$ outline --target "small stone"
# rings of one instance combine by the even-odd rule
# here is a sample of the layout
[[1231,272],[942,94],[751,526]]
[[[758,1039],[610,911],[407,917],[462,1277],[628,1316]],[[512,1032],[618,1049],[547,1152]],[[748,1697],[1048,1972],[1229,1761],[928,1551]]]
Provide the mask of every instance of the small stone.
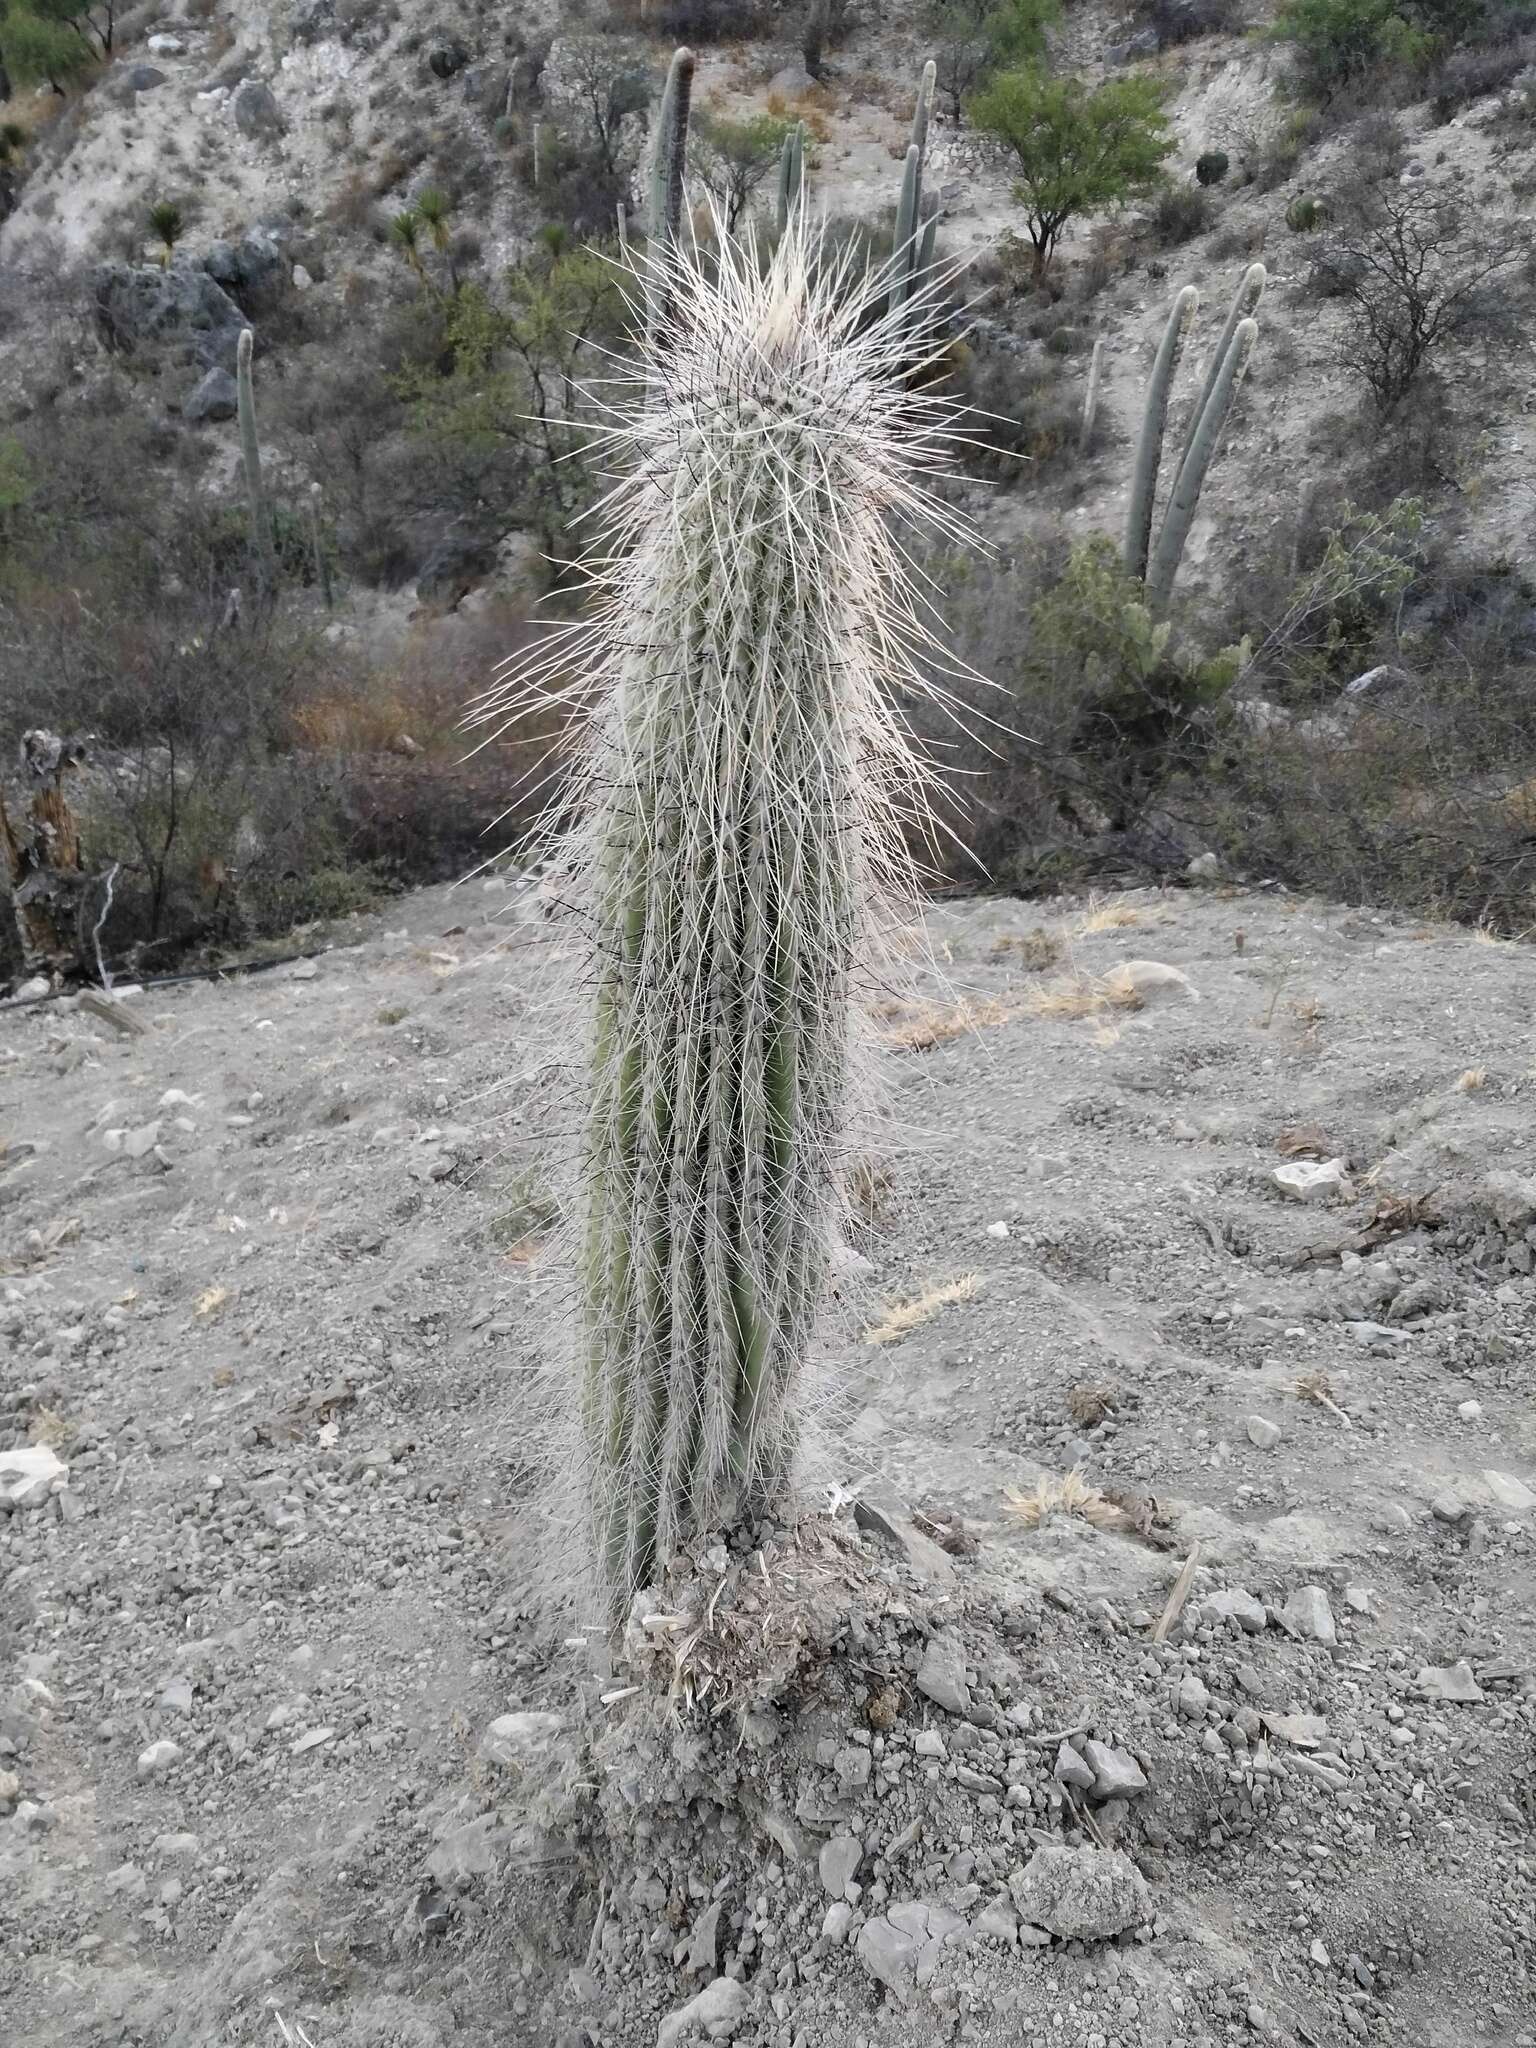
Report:
[[1452,1526],[1459,1525],[1468,1519],[1471,1513],[1470,1507],[1454,1489],[1447,1488],[1435,1496],[1431,1503],[1431,1512],[1435,1519]]
[[1429,1698],[1450,1703],[1481,1704],[1487,1697],[1477,1682],[1470,1665],[1463,1659],[1445,1667],[1421,1666],[1416,1679],[1416,1687]]
[[976,1934],[997,1939],[1010,1946],[1016,1945],[1019,1931],[1018,1916],[1006,1892],[998,1894],[973,1922],[973,1930]]
[[856,1876],[863,1856],[862,1843],[855,1837],[846,1834],[833,1836],[822,1848],[819,1857],[819,1871],[823,1887],[833,1900],[845,1899],[849,1885]]
[[337,1730],[330,1727],[323,1727],[308,1732],[296,1740],[290,1747],[290,1755],[297,1756],[304,1754],[334,1739]]
[[142,1779],[161,1779],[179,1759],[182,1754],[181,1746],[167,1738],[151,1743],[137,1758],[137,1774]]
[[527,1769],[544,1763],[565,1726],[562,1716],[548,1712],[528,1711],[503,1714],[488,1724],[480,1739],[479,1753],[485,1760],[509,1768]]
[[1267,1614],[1263,1603],[1243,1588],[1220,1589],[1208,1595],[1201,1604],[1201,1612],[1219,1619],[1233,1620],[1247,1633],[1262,1633],[1267,1623]]
[[21,1786],[19,1777],[15,1772],[8,1770],[0,1770],[0,1812],[8,1812],[16,1805],[20,1797]]
[[1177,1710],[1182,1719],[1199,1720],[1204,1718],[1210,1702],[1210,1694],[1203,1682],[1193,1673],[1187,1673],[1179,1684],[1176,1701]]
[[854,1907],[845,1900],[838,1900],[827,1907],[822,1926],[822,1938],[840,1945],[846,1938],[854,1917]]
[[1111,1747],[1101,1742],[1091,1740],[1085,1744],[1083,1759],[1093,1773],[1093,1791],[1096,1798],[1102,1800],[1132,1797],[1147,1789],[1148,1781],[1140,1766],[1129,1753]]
[[1280,1440],[1283,1431],[1279,1424],[1259,1414],[1248,1417],[1246,1428],[1248,1439],[1255,1447],[1265,1450],[1273,1449]]
[[1139,1870],[1122,1851],[1049,1846],[1037,1849],[1027,1865],[1009,1875],[1009,1889],[1023,1928],[1025,1923],[1065,1938],[1109,1939],[1151,1918],[1149,1889]]
[[1464,1423],[1472,1423],[1477,1421],[1482,1417],[1483,1411],[1481,1403],[1474,1399],[1468,1399],[1457,1405],[1457,1417]]
[[1526,1512],[1536,1507],[1536,1494],[1520,1480],[1512,1475],[1493,1470],[1484,1470],[1482,1477],[1497,1503],[1511,1512]]
[[177,1678],[168,1683],[159,1697],[157,1704],[162,1711],[186,1714],[192,1711],[194,1696],[191,1682],[184,1678]]
[[1001,1241],[1010,1238],[1010,1229],[1006,1220],[998,1219],[986,1226],[986,1235],[990,1238]]
[[1083,1790],[1091,1790],[1095,1780],[1094,1770],[1068,1741],[1063,1741],[1059,1747],[1052,1774],[1058,1782]]
[[1326,1590],[1319,1586],[1309,1585],[1298,1589],[1292,1593],[1281,1613],[1281,1620],[1298,1636],[1330,1646],[1337,1642],[1337,1630]]
[[916,1688],[945,1711],[958,1715],[966,1714],[971,1704],[971,1695],[965,1679],[965,1660],[959,1644],[951,1637],[940,1633],[929,1640],[915,1678]]
[[1353,1187],[1348,1177],[1346,1163],[1341,1157],[1324,1162],[1294,1161],[1273,1170],[1272,1180],[1282,1193],[1305,1204],[1322,1204],[1353,1195]]

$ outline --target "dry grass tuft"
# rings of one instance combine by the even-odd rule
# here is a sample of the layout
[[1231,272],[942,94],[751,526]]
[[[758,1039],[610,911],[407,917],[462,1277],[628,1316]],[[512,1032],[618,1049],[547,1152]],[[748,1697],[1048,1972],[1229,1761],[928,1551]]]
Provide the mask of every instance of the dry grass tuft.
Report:
[[877,1013],[884,1028],[880,1035],[886,1044],[902,1050],[926,1050],[986,1027],[1005,1024],[1016,1012],[999,998],[964,1000],[953,1005],[888,1003]]
[[1084,915],[1076,928],[1079,935],[1083,936],[1140,925],[1145,921],[1141,909],[1131,905],[1090,896]]
[[978,1291],[979,1281],[976,1273],[967,1273],[950,1282],[926,1285],[918,1294],[898,1300],[886,1307],[879,1321],[864,1332],[865,1342],[876,1345],[894,1342],[931,1319],[947,1307],[972,1299]]
[[1054,1516],[1062,1515],[1081,1519],[1096,1527],[1108,1529],[1124,1529],[1127,1521],[1125,1511],[1105,1497],[1101,1491],[1086,1480],[1079,1469],[1074,1468],[1063,1476],[1043,1474],[1030,1493],[1024,1494],[1013,1488],[1005,1490],[1010,1512],[1027,1528],[1038,1528]]
[[1121,967],[1104,976],[1077,971],[1044,988],[1030,992],[1023,1000],[1024,1013],[1033,1017],[1074,1019],[1097,1016],[1108,1010],[1134,1011],[1143,1007],[1143,997]]
[[1043,926],[1037,926],[1029,932],[1020,934],[1006,934],[998,938],[989,955],[994,960],[1017,958],[1019,963],[1026,971],[1039,972],[1057,964],[1062,956],[1064,948],[1060,937]]
[[1454,1085],[1457,1092],[1474,1092],[1483,1088],[1487,1080],[1487,1071],[1485,1067],[1478,1066],[1467,1069],[1459,1077]]

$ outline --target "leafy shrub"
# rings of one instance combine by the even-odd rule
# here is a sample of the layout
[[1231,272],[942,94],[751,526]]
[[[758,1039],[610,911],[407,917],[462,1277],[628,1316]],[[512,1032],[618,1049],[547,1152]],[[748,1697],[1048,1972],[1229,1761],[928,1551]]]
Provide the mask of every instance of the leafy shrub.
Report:
[[1202,153],[1196,161],[1195,174],[1198,184],[1202,187],[1211,187],[1221,182],[1225,177],[1229,168],[1229,157],[1225,151],[1213,150]]
[[1204,231],[1210,224],[1212,209],[1205,192],[1197,186],[1170,185],[1160,193],[1149,218],[1149,223],[1159,244],[1164,247],[1179,246]]

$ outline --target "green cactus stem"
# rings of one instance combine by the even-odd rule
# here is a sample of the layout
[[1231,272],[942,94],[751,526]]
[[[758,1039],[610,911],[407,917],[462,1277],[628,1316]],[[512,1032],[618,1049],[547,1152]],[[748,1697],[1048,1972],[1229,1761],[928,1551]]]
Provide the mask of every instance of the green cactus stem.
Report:
[[780,153],[775,216],[777,234],[785,234],[791,214],[800,202],[804,178],[804,157],[806,130],[804,122],[796,122],[786,131]]
[[1267,281],[1267,269],[1256,261],[1245,273],[1234,296],[1226,321],[1209,362],[1197,400],[1189,421],[1179,458],[1181,466],[1188,453],[1203,413],[1216,383],[1239,321],[1255,314]]
[[1178,294],[1166,324],[1152,368],[1135,459],[1124,546],[1125,567],[1139,581],[1147,575],[1158,475],[1161,462],[1168,407],[1175,370],[1200,301],[1196,288],[1186,285]]
[[1091,356],[1078,440],[1079,457],[1085,456],[1090,448],[1097,416],[1105,341],[1102,335],[1095,339]]
[[250,543],[254,575],[259,589],[269,593],[275,586],[275,564],[271,520],[267,509],[262,480],[260,450],[255,416],[252,369],[254,338],[251,328],[242,329],[237,343],[237,410],[243,474],[247,499]]
[[671,60],[651,144],[647,230],[650,246],[647,279],[647,332],[653,341],[661,335],[668,319],[667,284],[671,271],[663,252],[677,248],[684,209],[685,176],[693,84],[696,62],[692,50],[679,46]]
[[1147,604],[1155,620],[1167,617],[1172,591],[1203,485],[1213,461],[1237,391],[1247,367],[1258,334],[1257,322],[1250,317],[1239,321],[1198,420],[1172,491],[1146,579]]

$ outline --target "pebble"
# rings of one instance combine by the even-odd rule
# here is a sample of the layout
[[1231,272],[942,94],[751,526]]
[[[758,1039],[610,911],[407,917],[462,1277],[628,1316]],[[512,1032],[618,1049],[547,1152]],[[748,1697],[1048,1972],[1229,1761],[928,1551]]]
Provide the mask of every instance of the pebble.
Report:
[[1095,1781],[1094,1769],[1069,1742],[1063,1741],[1059,1748],[1053,1773],[1058,1782],[1084,1790],[1091,1790]]
[[846,1834],[833,1836],[821,1849],[819,1859],[819,1873],[824,1888],[833,1900],[844,1900],[849,1885],[856,1876],[863,1854],[862,1843],[855,1837]]
[[966,1714],[971,1704],[971,1694],[965,1678],[965,1660],[959,1644],[954,1638],[941,1633],[930,1639],[915,1677],[916,1688],[945,1711],[958,1715]]
[[1474,1399],[1469,1399],[1459,1403],[1456,1411],[1459,1419],[1464,1423],[1470,1423],[1478,1421],[1482,1417],[1483,1411],[1481,1403]]
[[1049,1846],[1037,1849],[1026,1866],[1012,1872],[1007,1883],[1021,1922],[1065,1938],[1111,1939],[1151,1917],[1149,1890],[1141,1873],[1123,1851]]
[[1282,1430],[1279,1424],[1259,1414],[1254,1414],[1247,1419],[1246,1429],[1249,1440],[1255,1447],[1266,1450],[1274,1448],[1281,1439]]
[[1084,1747],[1083,1759],[1092,1772],[1094,1796],[1103,1800],[1132,1797],[1147,1789],[1148,1781],[1140,1766],[1130,1754],[1091,1739]]
[[1468,1519],[1471,1509],[1457,1492],[1448,1488],[1436,1495],[1431,1503],[1431,1512],[1434,1518],[1448,1525],[1454,1526]]
[[181,1747],[173,1741],[163,1738],[151,1744],[139,1754],[136,1767],[138,1776],[142,1779],[157,1779],[164,1776],[182,1755]]
[[718,2038],[731,2031],[730,2024],[744,2013],[750,2001],[750,1995],[745,1984],[734,1978],[720,1977],[715,1979],[685,2005],[662,2022],[656,2034],[656,2048],[671,2048],[690,2034],[702,2033]]
[[1218,1619],[1233,1619],[1247,1633],[1262,1633],[1267,1623],[1267,1614],[1263,1603],[1243,1588],[1220,1589],[1208,1595],[1201,1604],[1201,1611]]

